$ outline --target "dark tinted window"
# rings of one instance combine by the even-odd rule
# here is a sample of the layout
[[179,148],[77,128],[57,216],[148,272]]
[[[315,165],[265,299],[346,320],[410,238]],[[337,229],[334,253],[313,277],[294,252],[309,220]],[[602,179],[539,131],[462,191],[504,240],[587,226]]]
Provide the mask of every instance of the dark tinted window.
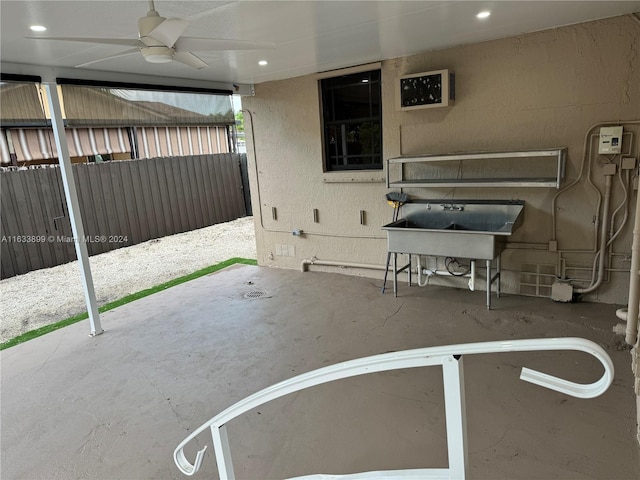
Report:
[[379,70],[375,70],[321,80],[320,86],[322,95],[324,140],[325,171],[364,169],[382,169],[381,102],[381,75]]

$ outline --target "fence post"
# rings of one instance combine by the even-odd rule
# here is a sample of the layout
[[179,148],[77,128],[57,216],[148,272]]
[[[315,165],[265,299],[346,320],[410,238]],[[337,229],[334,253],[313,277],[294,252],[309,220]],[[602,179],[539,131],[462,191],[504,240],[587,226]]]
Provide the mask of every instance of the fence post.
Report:
[[247,154],[245,153],[243,154],[239,154],[239,164],[241,175],[243,192],[243,196],[245,208],[245,214],[249,216],[253,216],[251,200],[251,195],[248,172],[248,167]]

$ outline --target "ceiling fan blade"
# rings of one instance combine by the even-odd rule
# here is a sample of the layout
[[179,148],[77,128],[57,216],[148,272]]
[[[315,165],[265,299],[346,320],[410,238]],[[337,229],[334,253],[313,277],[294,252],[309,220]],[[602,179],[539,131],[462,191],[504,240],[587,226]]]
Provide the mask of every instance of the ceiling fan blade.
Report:
[[276,48],[276,44],[271,42],[261,42],[241,40],[203,38],[195,37],[180,37],[175,44],[176,51],[193,51],[234,50],[248,50],[271,49]]
[[32,37],[25,37],[25,38],[41,40],[47,40],[66,41],[88,43],[100,44],[115,45],[121,45],[135,47],[145,46],[137,39],[125,39],[103,38],[96,38],[74,37]]
[[148,36],[162,42],[166,46],[173,47],[180,36],[188,26],[189,22],[185,20],[176,18],[170,18],[165,20],[148,34]]
[[80,68],[96,63],[104,61],[129,55],[140,52],[140,48],[134,48],[117,54],[91,61],[75,66],[75,68]]
[[208,67],[208,64],[192,53],[190,52],[178,52],[174,54],[173,59],[178,62],[182,63],[197,69],[200,69]]

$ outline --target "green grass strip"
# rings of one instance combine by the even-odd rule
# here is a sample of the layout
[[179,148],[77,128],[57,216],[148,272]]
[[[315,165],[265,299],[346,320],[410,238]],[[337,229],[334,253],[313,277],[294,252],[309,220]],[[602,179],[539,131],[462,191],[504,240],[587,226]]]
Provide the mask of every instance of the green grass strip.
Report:
[[[189,281],[209,274],[235,264],[257,265],[257,261],[252,259],[236,258],[232,258],[215,265],[203,268],[192,273],[169,281],[165,283],[140,291],[111,302],[99,307],[99,312],[102,313],[131,302]],[[20,335],[0,344],[0,350],[6,349],[38,337],[88,318],[88,313],[84,312],[55,323],[47,325]]]

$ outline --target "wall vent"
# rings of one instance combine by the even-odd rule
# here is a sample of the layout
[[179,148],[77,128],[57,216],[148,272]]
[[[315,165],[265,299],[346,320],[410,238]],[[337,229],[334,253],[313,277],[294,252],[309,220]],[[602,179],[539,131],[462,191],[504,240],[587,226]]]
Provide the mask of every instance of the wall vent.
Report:
[[520,288],[519,292],[521,295],[550,298],[552,285],[556,280],[555,264],[522,264],[520,272]]

